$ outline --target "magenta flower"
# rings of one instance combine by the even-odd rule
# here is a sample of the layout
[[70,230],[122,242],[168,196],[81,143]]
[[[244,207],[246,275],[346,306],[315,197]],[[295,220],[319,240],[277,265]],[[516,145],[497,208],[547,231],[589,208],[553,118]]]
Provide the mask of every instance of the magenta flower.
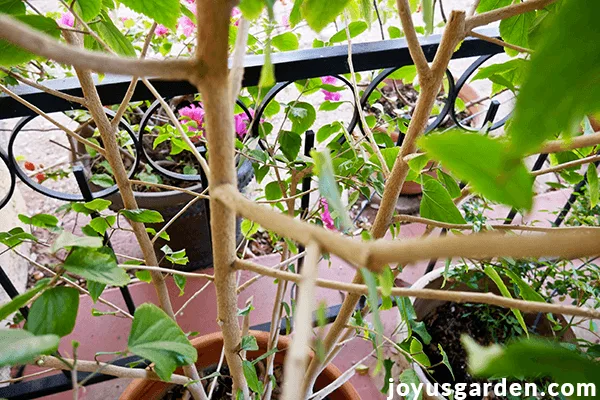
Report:
[[190,18],[186,16],[182,16],[178,21],[178,27],[182,29],[183,34],[186,36],[190,36],[192,35],[194,31],[196,26],[194,22]]
[[237,135],[241,138],[242,138],[246,135],[248,130],[249,118],[246,114],[247,113],[241,113],[234,116],[235,130]]
[[235,26],[239,26],[242,14],[238,7],[234,7],[231,15],[234,20],[233,25]]
[[188,4],[195,4],[195,0],[186,0]]
[[62,25],[70,27],[74,26],[75,19],[72,13],[70,12],[66,12],[61,15],[61,16],[58,22]]
[[182,117],[186,117],[191,120],[197,123],[198,127],[189,126],[189,131],[200,131],[201,135],[204,131],[204,117],[205,113],[204,109],[193,104],[190,105],[190,106],[179,109],[179,113]]
[[332,92],[322,89],[321,92],[324,93],[324,99],[327,101],[339,101],[341,98],[341,94],[337,92]]
[[281,24],[284,28],[289,29],[290,29],[291,25],[290,24],[289,16],[287,15],[283,15],[281,20]]
[[334,85],[337,83],[337,78],[333,76],[326,76],[321,78],[323,84]]
[[169,33],[169,29],[164,26],[165,25],[160,24],[156,27],[155,34],[158,36],[163,36]]
[[330,230],[337,230],[333,219],[330,213],[328,206],[327,200],[323,198],[320,199],[320,204],[322,205],[323,209],[321,216],[322,221],[326,228]]

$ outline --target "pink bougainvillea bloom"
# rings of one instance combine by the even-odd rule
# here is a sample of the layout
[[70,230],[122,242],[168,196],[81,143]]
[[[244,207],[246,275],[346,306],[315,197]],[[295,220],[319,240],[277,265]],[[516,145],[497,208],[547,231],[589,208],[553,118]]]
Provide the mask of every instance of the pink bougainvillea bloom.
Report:
[[195,0],[186,0],[188,4],[195,4]]
[[186,16],[182,16],[178,21],[178,27],[182,29],[183,34],[186,36],[190,36],[194,33],[195,27],[196,27],[194,22],[190,18]]
[[231,15],[234,20],[233,25],[237,27],[238,26],[239,26],[242,14],[238,7],[234,7]]
[[321,92],[324,93],[324,99],[327,101],[339,101],[341,98],[341,94],[337,92],[332,92],[322,89]]
[[160,24],[156,27],[155,34],[158,36],[163,36],[169,33],[169,29],[164,26],[165,25]]
[[336,227],[333,219],[330,213],[328,206],[327,200],[321,197],[320,202],[323,208],[323,213],[322,211],[321,217],[322,221],[326,228],[332,230],[336,230]]
[[337,83],[337,78],[333,76],[326,76],[321,78],[323,84],[334,85]]
[[247,113],[241,113],[234,116],[235,130],[237,134],[240,138],[242,138],[247,134],[249,118],[246,114]]
[[291,27],[289,17],[288,15],[283,15],[281,21],[281,25],[287,29],[289,29]]
[[61,16],[58,22],[62,25],[70,27],[74,26],[75,19],[72,13],[70,12],[66,12],[61,15]]
[[179,113],[182,117],[186,117],[193,121],[197,122],[198,128],[189,125],[189,131],[200,131],[202,135],[204,128],[204,117],[205,113],[204,109],[193,104],[189,105],[191,106],[180,108]]

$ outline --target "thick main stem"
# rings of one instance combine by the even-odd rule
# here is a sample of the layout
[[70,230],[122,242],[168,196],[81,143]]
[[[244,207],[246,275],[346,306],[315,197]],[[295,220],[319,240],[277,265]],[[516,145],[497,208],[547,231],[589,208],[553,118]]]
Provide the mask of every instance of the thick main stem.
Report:
[[[105,112],[90,71],[76,68],[76,72],[81,85],[88,109],[97,126],[101,136],[106,154],[106,158],[110,165],[120,192],[125,208],[132,210],[137,209],[138,207],[128,175],[120,155],[120,149],[116,139],[116,130],[112,125]],[[142,251],[146,265],[158,265],[158,261],[151,241],[143,223],[130,221],[134,233]],[[164,278],[161,272],[151,271],[152,282],[156,290],[160,306],[171,318],[175,319],[174,313]],[[197,383],[188,387],[196,400],[206,399],[206,395],[201,384]],[[199,375],[194,364],[184,367],[185,375],[194,380],[199,380]],[[69,43],[80,44],[75,35],[69,32],[64,32]]]
[[[371,236],[375,239],[383,238],[392,220],[396,203],[409,171],[409,167],[405,157],[415,152],[417,139],[425,130],[438,92],[442,82],[445,71],[457,44],[464,36],[465,13],[456,11],[451,14],[433,64],[430,70],[425,68],[422,64],[421,53],[410,51],[419,69],[427,71],[427,76],[421,81],[421,92],[405,138],[400,151],[386,185],[379,210],[371,231]],[[342,335],[346,326],[356,307],[360,298],[359,294],[349,294],[345,299],[338,315],[324,340],[325,353],[330,353]],[[305,376],[303,391],[306,397],[310,393],[322,366],[316,357],[311,362]],[[405,12],[406,2],[398,1],[400,16]],[[353,283],[362,284],[362,275],[358,272],[353,279]],[[409,26],[404,26],[407,36],[412,27],[412,19]]]
[[[234,153],[234,107],[228,75],[228,40],[230,17],[232,6],[231,2],[222,0],[197,0],[198,30],[198,46],[197,53],[208,60],[205,78],[198,82],[198,88],[201,94],[207,122],[208,154],[210,171],[209,180],[211,190],[221,185],[232,185],[237,187],[237,183]],[[241,359],[236,352],[241,339],[239,322],[237,315],[237,283],[233,264],[236,258],[235,211],[219,200],[211,196],[210,203],[211,230],[213,250],[214,273],[217,297],[217,321],[223,332],[225,357],[234,383],[233,392],[235,398],[237,391],[241,390],[245,399],[249,398],[249,391],[243,372]]]

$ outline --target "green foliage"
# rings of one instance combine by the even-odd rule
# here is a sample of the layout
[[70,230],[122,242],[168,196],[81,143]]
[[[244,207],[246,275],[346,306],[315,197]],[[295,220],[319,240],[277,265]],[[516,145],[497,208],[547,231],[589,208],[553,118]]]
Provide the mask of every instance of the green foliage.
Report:
[[[438,221],[459,224],[466,224],[466,222],[456,206],[447,190],[437,181],[432,178],[428,177],[423,179],[424,181],[422,186],[423,190],[423,196],[420,205],[420,214],[422,217],[432,219]],[[423,175],[424,177],[428,175]]]
[[562,132],[568,132],[582,120],[585,115],[600,109],[600,87],[595,83],[600,73],[600,32],[597,28],[596,16],[600,14],[600,1],[567,1],[560,9],[556,15],[544,28],[544,35],[537,50],[532,57],[530,68],[517,99],[514,115],[509,131],[511,135],[513,151],[519,154],[525,154],[537,150],[543,141],[552,138]]
[[410,389],[409,393],[405,396],[406,400],[422,400],[423,396],[423,392],[419,390],[416,394],[415,392],[415,388],[419,387],[421,382],[419,378],[414,369],[409,368],[402,371],[399,377],[399,382],[408,385]]
[[477,8],[477,13],[481,13],[489,11],[510,5],[512,4],[514,0],[481,0]]
[[59,337],[55,335],[48,335],[36,336],[30,332],[19,329],[0,329],[0,341],[3,345],[0,349],[0,367],[17,365],[27,363],[33,361],[37,356],[51,354],[57,350],[59,343]]
[[[35,55],[12,44],[5,40],[0,40],[0,66],[8,67],[21,64],[37,58]],[[25,24],[32,28],[52,37],[58,39],[60,36],[60,31],[56,22],[52,19],[37,15],[15,15],[14,17],[20,22]],[[14,5],[6,9],[14,12],[18,12],[22,9],[18,6]]]
[[62,287],[54,287],[43,292],[41,296],[35,300],[31,307],[28,319],[24,329],[38,336],[51,334],[61,337],[65,336],[71,333],[75,325],[79,303],[79,292],[76,288]]
[[[494,282],[504,297],[511,299],[513,298],[509,290],[504,282],[496,270],[490,265],[486,265],[484,269],[485,274]],[[522,314],[520,310],[515,309],[511,309],[512,313],[514,314],[522,328],[525,333],[529,335],[527,326],[525,322]]]
[[23,15],[26,11],[26,7],[22,0],[0,0],[0,13],[11,15]]
[[143,223],[157,223],[164,222],[162,215],[158,211],[145,209],[136,209],[134,210],[122,210],[119,212],[131,221]]
[[13,299],[7,303],[3,304],[0,308],[0,320],[4,320],[11,314],[15,312],[28,304],[30,300],[34,298],[35,296],[46,288],[49,282],[49,281],[45,279],[37,283],[35,287],[24,293],[17,296]]
[[99,15],[102,8],[102,0],[77,0],[73,5],[75,11],[84,21],[88,22],[90,21]]
[[[561,344],[540,339],[531,339],[514,342],[505,347],[495,345],[488,347],[483,347],[465,335],[462,340],[468,355],[468,364],[470,373],[479,377],[508,377],[534,379],[541,377],[549,377],[558,384],[593,384],[596,388],[600,387],[600,363],[591,360],[579,352],[567,348]],[[589,397],[577,397],[576,393],[570,399],[580,399]]]
[[128,340],[128,350],[132,353],[149,360],[155,363],[155,371],[161,379],[167,381],[177,367],[188,365],[197,362],[197,352],[191,344],[184,333],[174,320],[169,317],[166,313],[154,305],[146,303],[137,308]]
[[62,231],[51,246],[50,251],[54,253],[61,249],[75,247],[86,247],[95,248],[102,247],[103,243],[102,239],[98,237],[81,236],[77,236],[68,231]]
[[279,138],[279,142],[281,150],[285,156],[289,161],[295,161],[297,157],[301,147],[302,140],[299,134],[295,132],[289,131],[282,131]]
[[377,334],[373,344],[376,348],[377,358],[378,361],[374,373],[380,370],[382,366],[383,354],[380,346],[383,340],[382,338],[384,334],[384,327],[379,312],[379,294],[377,288],[377,281],[375,276],[367,268],[361,268],[360,271],[364,281],[368,289],[367,299],[370,305],[373,315],[373,325]]
[[176,29],[177,20],[181,13],[181,6],[179,0],[120,0],[120,2],[134,11],[141,13],[172,30]]
[[592,163],[588,165],[586,176],[588,185],[587,193],[590,199],[590,204],[592,208],[598,204],[599,196],[598,177],[596,164]]
[[254,364],[247,360],[242,360],[242,364],[244,376],[246,378],[248,386],[252,391],[261,395],[262,395],[264,389],[262,381],[259,380]]
[[94,303],[96,303],[100,297],[104,290],[107,284],[99,283],[88,279],[87,284],[87,288]]
[[489,199],[522,209],[530,209],[532,205],[533,191],[533,180],[523,163],[519,160],[509,160],[505,157],[506,145],[501,139],[495,139],[475,133],[465,133],[458,130],[454,130],[445,133],[428,135],[420,140],[420,146],[426,150],[431,157],[437,159],[458,178],[468,182],[474,190],[482,194]]
[[434,22],[434,0],[422,0],[422,7],[423,19],[425,23],[425,33],[428,35],[433,32]]
[[[351,39],[359,35],[368,29],[368,24],[364,21],[356,21],[349,23],[348,28]],[[337,43],[342,42],[347,40],[347,35],[345,29],[341,29],[332,36],[329,40],[332,43]]]
[[342,12],[350,0],[332,0],[328,1],[316,0],[303,0],[301,7],[302,16],[304,17],[311,28],[317,32],[319,32],[329,24],[335,20],[338,15]]
[[59,221],[55,216],[47,214],[37,214],[31,217],[28,217],[22,214],[18,215],[19,220],[25,224],[30,225],[37,227],[44,228],[55,228]]
[[275,36],[271,40],[272,45],[276,48],[281,51],[286,51],[297,50],[299,46],[299,41],[297,35],[291,32],[285,32]]
[[102,40],[117,54],[128,57],[136,57],[136,51],[131,42],[114,24],[106,12],[102,12],[100,21],[91,25],[90,28],[95,31]]
[[[535,12],[530,12],[522,14],[506,19],[503,19],[500,23],[500,33],[503,40],[508,43],[527,48],[529,47],[529,31],[535,18]],[[512,56],[518,55],[517,51],[509,48],[505,48],[506,53]]]
[[93,281],[116,286],[123,286],[128,284],[130,279],[127,273],[117,265],[117,260],[113,250],[107,247],[95,248],[74,247],[71,253],[64,262],[63,266],[67,271]]

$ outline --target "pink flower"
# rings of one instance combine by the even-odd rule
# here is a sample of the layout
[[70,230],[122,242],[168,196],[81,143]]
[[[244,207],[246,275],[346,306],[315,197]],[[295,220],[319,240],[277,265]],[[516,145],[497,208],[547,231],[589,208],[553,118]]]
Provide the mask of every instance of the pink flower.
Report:
[[336,227],[333,219],[330,213],[328,206],[327,200],[321,197],[320,202],[323,208],[323,213],[322,211],[321,217],[322,221],[327,229],[332,230],[336,230]]
[[238,7],[234,7],[232,11],[232,17],[234,20],[233,25],[237,27],[238,26],[239,26],[241,18],[241,12]]
[[321,92],[324,93],[324,99],[327,101],[339,101],[341,98],[341,94],[337,92],[332,92],[322,89]]
[[127,17],[120,17],[121,22],[123,22],[123,23],[128,21],[131,19]]
[[163,36],[169,33],[169,29],[164,26],[165,25],[160,24],[156,27],[155,34],[158,36]]
[[197,123],[198,127],[189,126],[189,131],[200,131],[202,135],[204,128],[204,117],[205,113],[204,109],[193,104],[190,105],[190,106],[179,109],[179,113],[182,117],[186,117],[193,121]]
[[195,0],[186,0],[188,4],[195,4]]
[[334,85],[336,84],[338,79],[336,77],[332,76],[326,76],[321,78],[323,84]]
[[75,19],[72,13],[70,12],[66,12],[61,15],[61,16],[58,22],[62,25],[70,27],[74,26]]
[[235,130],[237,134],[240,138],[242,138],[247,134],[248,126],[249,119],[245,112],[244,112],[234,116]]
[[289,16],[284,14],[281,20],[281,25],[287,29],[291,28],[290,27],[290,23]]
[[178,21],[178,25],[182,30],[183,34],[186,36],[191,36],[193,33],[196,27],[194,22],[190,18],[186,16],[182,16]]

